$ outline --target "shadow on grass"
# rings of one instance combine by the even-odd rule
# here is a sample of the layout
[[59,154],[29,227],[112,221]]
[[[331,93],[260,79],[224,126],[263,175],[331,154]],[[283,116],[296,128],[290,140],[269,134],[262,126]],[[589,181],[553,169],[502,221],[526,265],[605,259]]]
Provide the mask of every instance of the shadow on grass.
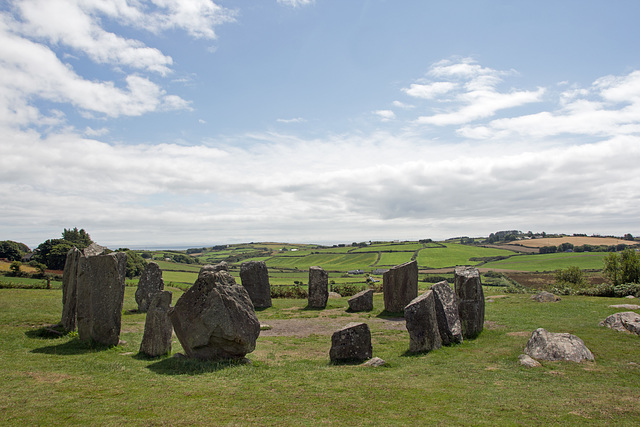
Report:
[[301,310],[306,311],[315,311],[319,312],[324,310],[328,308],[326,307],[312,307],[308,305]]
[[[147,366],[153,373],[168,375],[192,375],[209,373],[218,371],[232,367],[250,364],[247,359],[239,359],[216,361],[205,361],[180,357],[178,358],[174,357],[160,356],[158,361]],[[154,358],[150,358],[144,355],[139,354],[133,357],[145,360],[154,360]]]
[[74,355],[98,352],[107,350],[112,347],[90,342],[86,342],[78,339],[74,339],[65,343],[38,348],[32,350],[31,353],[42,354],[67,355]]
[[392,321],[405,321],[404,314],[404,312],[390,312],[386,310],[384,310],[378,314],[377,317]]
[[43,326],[39,328],[26,331],[25,334],[28,337],[34,339],[58,339],[63,337],[68,334],[60,324],[53,325]]
[[141,314],[144,312],[139,311],[136,309],[129,309],[131,310],[127,310],[123,311],[124,316],[125,315],[130,315]]

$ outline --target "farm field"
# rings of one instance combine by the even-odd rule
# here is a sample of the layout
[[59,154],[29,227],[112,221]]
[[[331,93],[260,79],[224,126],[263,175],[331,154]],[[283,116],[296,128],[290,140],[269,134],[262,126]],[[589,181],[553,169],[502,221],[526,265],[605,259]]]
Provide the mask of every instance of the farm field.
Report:
[[605,252],[584,252],[582,253],[565,253],[543,254],[519,255],[503,260],[485,263],[482,267],[490,269],[503,269],[534,272],[538,271],[542,272],[547,271],[552,271],[569,266],[576,266],[582,269],[603,269],[603,258],[608,254]]
[[447,243],[442,247],[438,247],[423,249],[418,254],[417,261],[420,268],[430,268],[435,269],[439,268],[452,267],[459,265],[477,265],[482,261],[471,261],[470,258],[475,258],[501,256],[512,256],[516,253],[512,251],[451,243]]
[[[374,295],[374,310],[369,313],[347,313],[346,298],[330,300],[326,310],[305,310],[306,300],[274,300],[274,307],[257,312],[260,322],[272,325],[272,329],[261,333],[254,352],[247,355],[252,364],[201,362],[170,357],[151,359],[138,355],[144,324],[144,314],[135,312],[134,287],[126,290],[121,338],[127,343],[113,348],[91,347],[70,336],[52,338],[44,333],[42,327],[60,321],[61,290],[0,289],[0,376],[3,381],[0,397],[3,425],[69,424],[81,425],[192,425],[196,424],[293,426],[325,424],[376,425],[440,424],[455,425],[637,425],[640,421],[640,365],[640,339],[598,326],[598,322],[616,311],[608,306],[628,300],[566,296],[557,304],[538,304],[525,295],[494,296],[502,290],[485,286],[485,292],[494,302],[486,303],[485,330],[478,338],[423,354],[407,354],[409,338],[403,321],[382,316],[382,294]],[[540,326],[554,332],[570,332],[580,337],[595,355],[595,363],[542,362],[542,368],[524,368],[517,361],[531,333]],[[384,359],[387,364],[379,368],[329,364],[330,333],[352,321],[366,321],[372,332],[373,355]],[[183,351],[178,341],[174,338],[172,354]],[[174,303],[182,292],[173,288]]]
[[528,247],[539,248],[545,246],[558,246],[563,243],[570,243],[576,246],[581,246],[586,244],[595,246],[600,245],[604,245],[609,246],[621,244],[630,245],[636,244],[637,242],[620,239],[616,238],[602,237],[572,236],[564,236],[566,237],[543,238],[520,240],[507,243],[505,244],[514,245],[520,245]]

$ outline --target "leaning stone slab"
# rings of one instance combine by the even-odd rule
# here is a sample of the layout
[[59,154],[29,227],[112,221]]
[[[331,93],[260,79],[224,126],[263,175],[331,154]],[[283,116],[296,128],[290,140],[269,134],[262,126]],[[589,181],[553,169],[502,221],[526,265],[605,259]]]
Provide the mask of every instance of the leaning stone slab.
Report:
[[309,270],[308,299],[308,306],[311,308],[325,308],[326,306],[329,294],[328,281],[328,273],[318,266],[311,266]]
[[607,317],[604,321],[600,323],[601,326],[605,326],[617,331],[630,333],[640,335],[640,315],[634,312],[628,311],[630,312],[624,312],[616,313]]
[[463,338],[475,338],[482,332],[484,323],[485,303],[480,274],[477,268],[467,267],[459,267],[454,270],[455,290],[458,300],[458,310],[462,326]]
[[240,285],[236,284],[235,280],[226,270],[202,272],[194,285],[179,298],[174,307],[168,311],[174,330],[188,358],[205,360],[240,359],[254,350],[260,331],[260,324],[246,289]]
[[458,305],[457,296],[447,281],[441,281],[431,286],[431,290],[434,291],[436,314],[439,332],[442,340],[442,344],[446,346],[463,342],[462,327],[458,310]]
[[77,312],[77,281],[79,260],[82,255],[81,251],[75,247],[68,250],[63,273],[63,308],[61,322],[64,329],[68,332],[76,330]]
[[160,291],[154,295],[148,308],[146,316],[144,332],[139,352],[152,357],[160,356],[170,353],[173,328],[168,315],[172,297],[171,291]]
[[580,338],[574,335],[567,333],[552,333],[540,328],[533,332],[527,344],[524,352],[534,359],[552,361],[566,361],[581,362],[586,360],[593,361],[594,359],[593,355]]
[[536,367],[540,367],[541,365],[540,363],[531,357],[525,354],[521,354],[519,357],[520,364],[526,367],[532,368]]
[[442,347],[442,342],[438,327],[438,323],[436,313],[436,304],[433,290],[429,290],[416,298],[407,305],[404,309],[404,315],[406,322],[406,327],[409,333],[410,341],[409,352],[426,352]]
[[546,291],[542,291],[539,293],[531,296],[531,299],[537,302],[554,302],[559,301],[562,299],[551,293]]
[[86,257],[80,257],[79,261],[77,285],[77,318],[79,338],[84,341],[93,341],[100,344],[109,346],[118,345],[121,326],[121,319],[125,287],[125,276],[127,256],[123,251],[106,255],[101,255]]
[[369,311],[373,310],[373,297],[374,291],[371,289],[366,289],[354,295],[348,299],[348,303],[350,310],[356,312]]
[[135,295],[135,299],[138,305],[138,312],[147,312],[148,309],[154,296],[164,289],[164,283],[161,270],[158,264],[154,262],[149,262],[146,266],[140,278]]
[[264,261],[249,261],[241,264],[240,273],[240,277],[242,285],[247,291],[255,308],[267,308],[272,306],[271,295],[271,291],[267,266]]
[[418,266],[416,260],[393,267],[383,274],[383,289],[385,310],[389,312],[403,312],[405,306],[418,296]]
[[332,344],[330,351],[330,360],[335,363],[358,361],[362,361],[372,358],[372,352],[371,335],[368,325],[364,323],[353,322],[348,324],[343,328],[333,333],[331,340]]

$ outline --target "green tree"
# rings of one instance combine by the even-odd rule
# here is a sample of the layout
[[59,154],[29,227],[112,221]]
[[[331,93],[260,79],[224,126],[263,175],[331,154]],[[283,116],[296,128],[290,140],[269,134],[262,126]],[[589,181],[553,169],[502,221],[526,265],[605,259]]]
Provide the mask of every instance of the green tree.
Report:
[[567,285],[575,287],[582,287],[586,284],[586,280],[583,271],[579,267],[575,266],[570,266],[564,269],[560,269],[556,270],[555,277],[556,283],[560,285]]
[[0,241],[0,258],[5,258],[11,261],[20,261],[23,254],[18,243],[13,241],[8,240],[6,241]]
[[640,255],[633,248],[627,248],[619,253],[610,252],[603,259],[604,264],[603,273],[612,283],[614,285],[618,285],[628,283],[640,283]]
[[10,265],[10,269],[13,275],[19,275],[22,264],[20,261],[13,261]]
[[78,230],[76,226],[72,229],[64,229],[62,235],[62,239],[72,243],[76,247],[81,250],[89,246],[93,242],[88,233],[83,229]]
[[130,250],[126,248],[121,248],[116,251],[119,252],[125,252],[127,256],[126,274],[125,272],[126,278],[131,278],[139,276],[142,274],[147,264],[146,260],[139,254]]

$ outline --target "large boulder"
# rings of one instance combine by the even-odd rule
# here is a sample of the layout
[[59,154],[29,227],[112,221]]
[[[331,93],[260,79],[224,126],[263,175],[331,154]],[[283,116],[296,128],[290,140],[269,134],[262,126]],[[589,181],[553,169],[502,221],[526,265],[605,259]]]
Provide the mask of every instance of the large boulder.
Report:
[[441,281],[431,286],[431,290],[434,292],[435,304],[435,309],[439,332],[442,340],[442,344],[447,346],[455,343],[459,343],[463,342],[462,326],[458,310],[458,305],[457,296],[447,281]]
[[406,322],[406,327],[409,333],[410,339],[409,352],[426,352],[442,347],[442,342],[438,327],[438,323],[436,315],[436,304],[433,290],[429,290],[411,301],[404,309],[404,315]]
[[160,356],[170,353],[173,328],[168,315],[172,297],[171,291],[162,291],[155,293],[148,307],[146,317],[143,337],[140,348],[140,352],[152,357]]
[[268,271],[265,261],[249,261],[241,264],[240,273],[240,277],[242,285],[247,291],[255,308],[267,308],[272,306],[270,285]]
[[454,270],[455,291],[458,301],[458,310],[462,326],[463,337],[468,339],[477,337],[482,332],[484,324],[485,303],[480,274],[477,268],[469,267],[459,267]]
[[604,321],[600,323],[601,326],[605,326],[617,331],[633,333],[633,334],[640,335],[640,315],[631,311],[626,312],[622,312],[616,313],[607,317]]
[[125,278],[127,255],[123,251],[106,255],[99,255],[79,258],[77,282],[77,321],[79,338],[84,341],[93,341],[100,344],[112,346],[118,344],[121,326],[121,320],[125,287]]
[[350,310],[356,312],[369,311],[373,310],[373,297],[374,291],[371,289],[366,289],[354,295],[348,299],[348,303]]
[[371,334],[368,325],[365,323],[351,322],[341,329],[333,333],[331,340],[332,343],[330,351],[330,360],[335,363],[362,361],[372,358],[372,353]]
[[527,344],[524,353],[537,360],[558,361],[566,361],[581,362],[585,360],[594,361],[594,356],[579,337],[568,333],[551,333],[542,328],[539,328],[533,332]]
[[179,298],[174,307],[168,311],[175,332],[185,352],[187,357],[205,360],[238,359],[253,351],[260,332],[260,325],[248,293],[245,288],[237,284],[232,276],[225,270],[201,272],[194,285]]
[[68,250],[63,273],[63,284],[62,291],[63,307],[61,321],[61,326],[68,332],[76,330],[77,312],[77,283],[79,260],[82,255],[81,251],[75,247]]
[[385,310],[389,312],[403,312],[405,306],[418,296],[418,266],[416,260],[399,265],[393,267],[383,274],[383,284],[384,302]]
[[161,292],[164,288],[164,283],[161,270],[159,266],[156,262],[149,262],[146,266],[139,280],[137,289],[135,295],[135,299],[138,306],[138,312],[147,312],[150,304],[155,295]]
[[325,308],[326,306],[329,294],[328,285],[328,273],[319,266],[311,266],[309,270],[308,299],[308,304],[309,308]]

